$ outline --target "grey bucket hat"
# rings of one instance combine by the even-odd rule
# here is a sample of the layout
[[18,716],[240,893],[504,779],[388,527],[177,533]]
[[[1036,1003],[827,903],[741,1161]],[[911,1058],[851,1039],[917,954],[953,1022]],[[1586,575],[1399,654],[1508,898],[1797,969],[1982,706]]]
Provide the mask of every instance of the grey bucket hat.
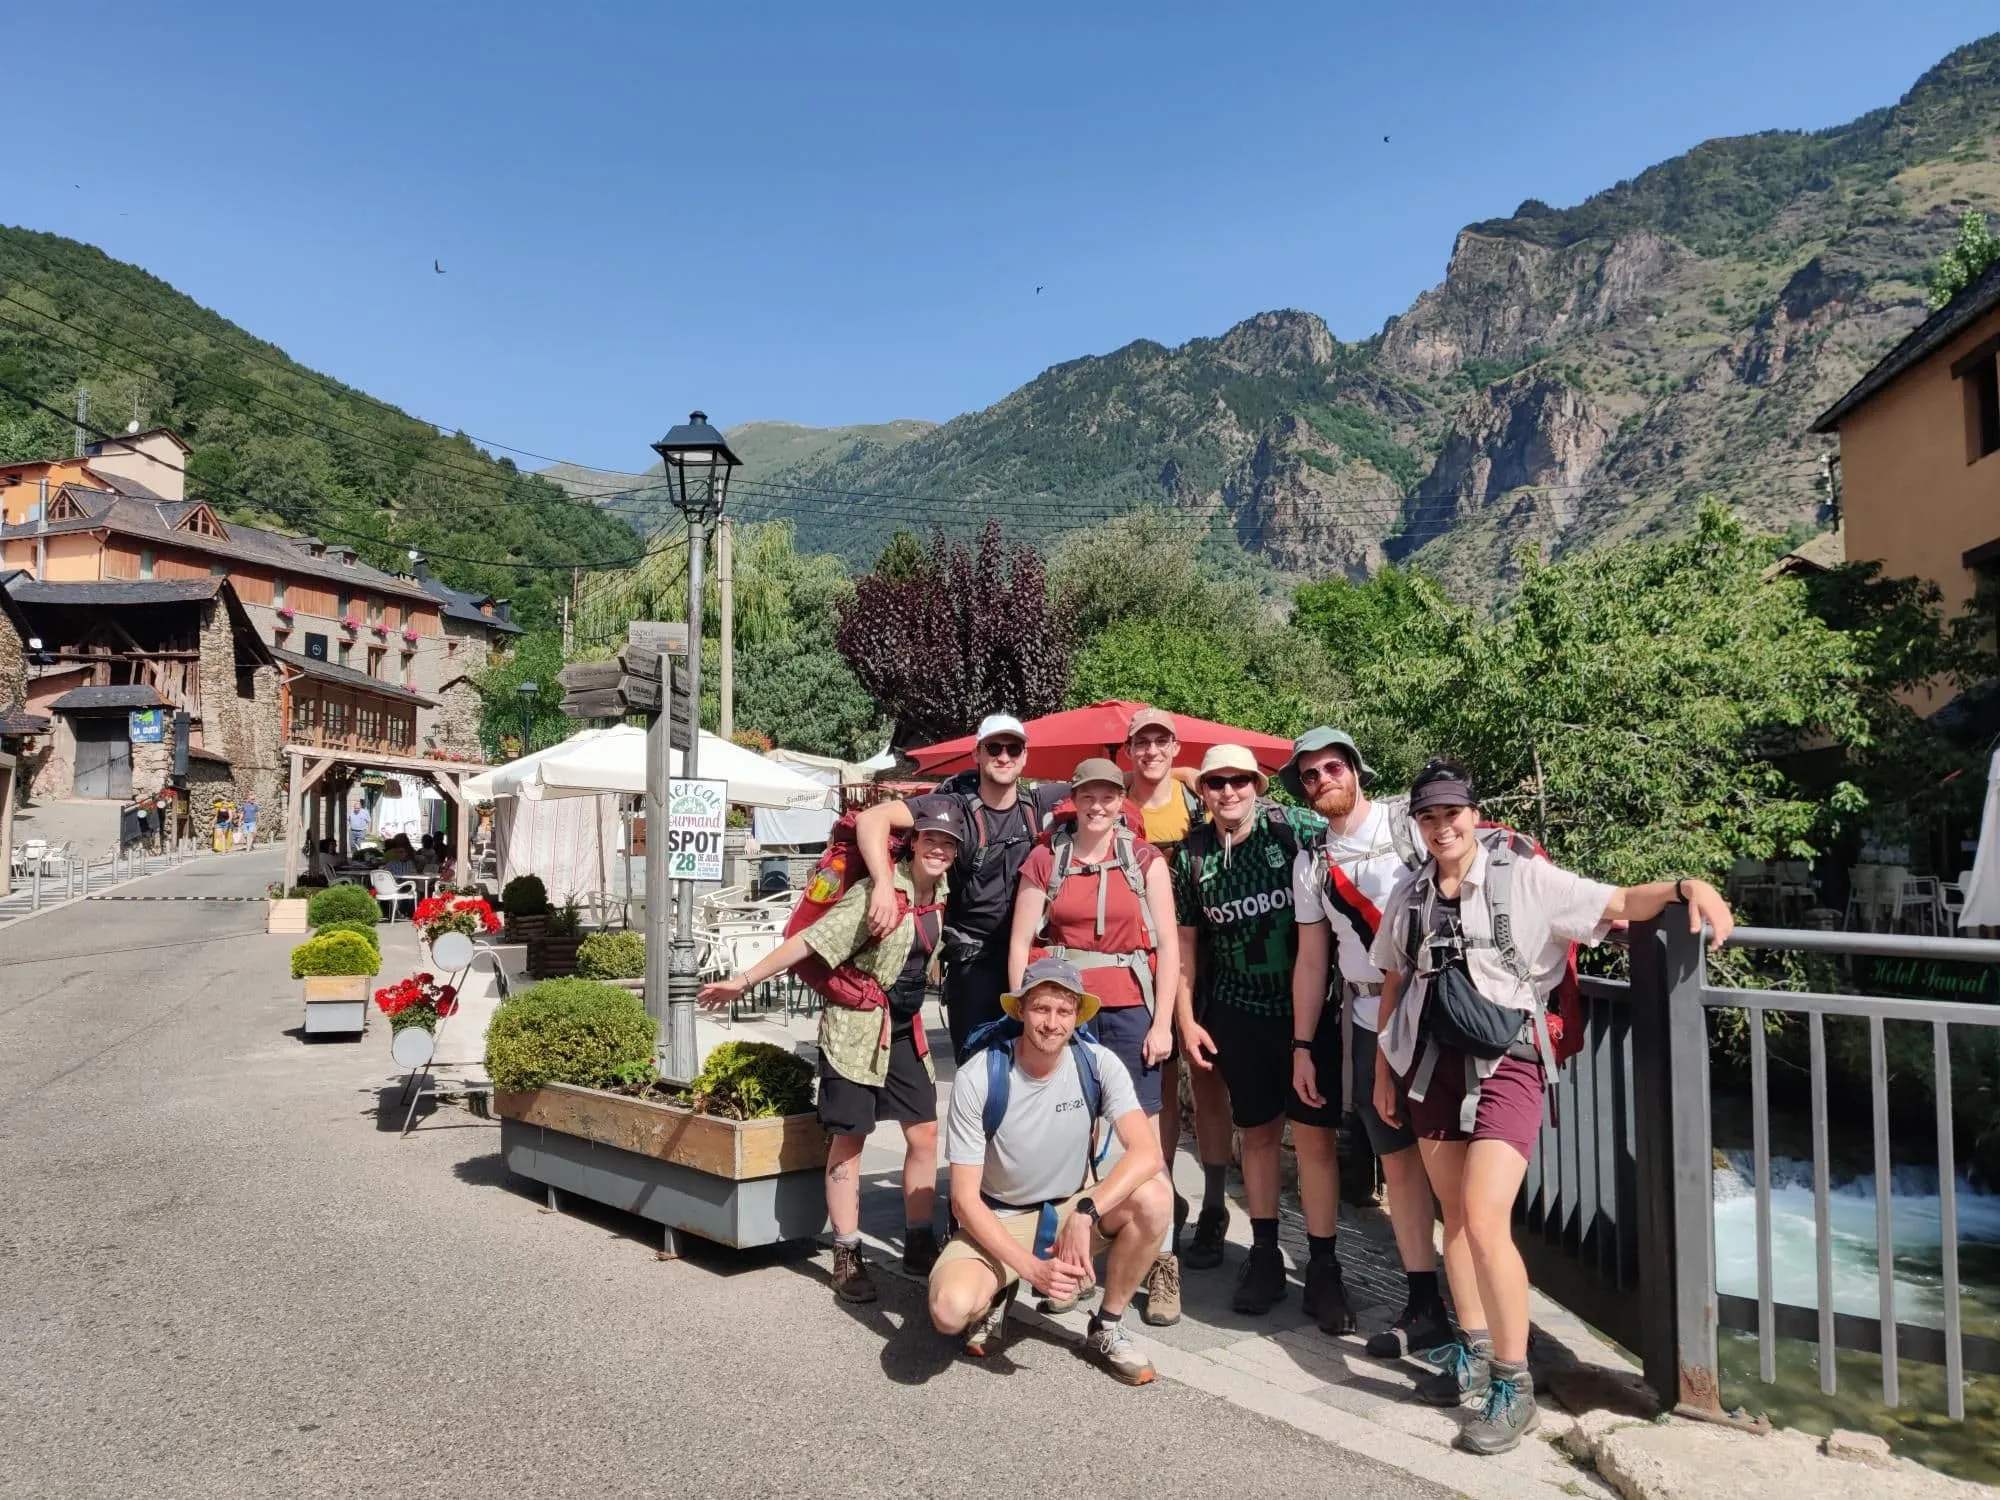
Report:
[[1366,762],[1352,737],[1343,730],[1321,725],[1309,730],[1295,740],[1291,756],[1279,774],[1280,781],[1289,794],[1302,803],[1310,802],[1296,771],[1298,762],[1306,755],[1333,748],[1343,749],[1356,768],[1364,786],[1374,778],[1374,771]]

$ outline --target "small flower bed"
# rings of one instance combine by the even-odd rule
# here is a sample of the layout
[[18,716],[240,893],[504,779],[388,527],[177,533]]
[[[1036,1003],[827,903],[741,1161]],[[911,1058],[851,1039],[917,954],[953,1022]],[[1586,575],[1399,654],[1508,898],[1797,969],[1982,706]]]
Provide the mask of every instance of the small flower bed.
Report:
[[419,1026],[434,1032],[440,1019],[455,1013],[458,1007],[456,986],[438,984],[433,975],[426,972],[411,976],[394,985],[377,991],[374,997],[376,1005],[390,1021],[393,1032],[412,1026]]
[[418,903],[414,913],[414,922],[427,941],[434,943],[444,933],[456,932],[467,936],[500,931],[501,920],[485,899],[441,892]]

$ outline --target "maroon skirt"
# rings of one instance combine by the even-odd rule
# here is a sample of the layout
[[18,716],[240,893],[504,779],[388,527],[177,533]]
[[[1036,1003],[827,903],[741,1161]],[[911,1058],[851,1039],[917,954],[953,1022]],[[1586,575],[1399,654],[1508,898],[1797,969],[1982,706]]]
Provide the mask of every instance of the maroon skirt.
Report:
[[1539,1063],[1516,1057],[1504,1057],[1493,1074],[1481,1082],[1474,1128],[1469,1134],[1460,1127],[1460,1111],[1466,1090],[1463,1055],[1454,1049],[1442,1047],[1423,1101],[1408,1098],[1408,1077],[1398,1079],[1404,1090],[1405,1117],[1419,1139],[1446,1141],[1501,1140],[1515,1148],[1525,1159],[1531,1155],[1543,1120],[1544,1072]]

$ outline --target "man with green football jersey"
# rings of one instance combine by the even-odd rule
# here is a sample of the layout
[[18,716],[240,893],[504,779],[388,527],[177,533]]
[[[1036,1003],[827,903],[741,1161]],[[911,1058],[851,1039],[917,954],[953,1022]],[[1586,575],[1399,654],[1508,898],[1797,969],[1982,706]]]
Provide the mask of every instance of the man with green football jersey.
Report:
[[[1298,946],[1291,876],[1299,850],[1320,843],[1328,824],[1315,813],[1261,803],[1267,779],[1247,748],[1220,744],[1209,751],[1199,771],[1198,788],[1211,820],[1192,831],[1174,856],[1173,881],[1184,966],[1178,1008],[1184,1054],[1198,1074],[1212,1069],[1226,1087],[1230,1115],[1241,1136],[1242,1172],[1254,1239],[1232,1301],[1236,1311],[1260,1315],[1285,1298],[1288,1272],[1278,1242],[1280,1148],[1287,1118],[1291,1119],[1301,1178],[1311,1251],[1304,1281],[1307,1314],[1351,1330],[1334,1246],[1337,1223],[1337,1103],[1309,1106],[1293,1089],[1292,974]],[[1205,1197],[1185,1264],[1192,1270],[1220,1265],[1228,1219],[1223,1187],[1227,1161],[1211,1162],[1204,1153]],[[1337,1007],[1329,1007],[1310,1046],[1320,1069],[1338,1069],[1341,1060]]]

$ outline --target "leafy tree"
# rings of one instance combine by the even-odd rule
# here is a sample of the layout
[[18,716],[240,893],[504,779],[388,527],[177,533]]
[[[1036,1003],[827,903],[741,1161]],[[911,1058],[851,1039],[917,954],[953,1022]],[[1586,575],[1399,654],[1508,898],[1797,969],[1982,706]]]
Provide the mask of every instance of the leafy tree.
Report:
[[521,728],[521,700],[517,688],[524,681],[533,681],[539,690],[534,702],[532,728],[534,749],[544,749],[568,736],[579,726],[560,712],[561,691],[556,677],[564,664],[560,632],[534,630],[520,637],[512,654],[499,659],[475,677],[474,683],[484,701],[479,726],[480,742],[489,756],[498,759],[503,753],[503,741],[518,747]]
[[889,738],[889,726],[837,648],[831,631],[816,629],[758,642],[738,654],[736,722],[762,730],[776,745],[851,760],[865,759],[879,751]]
[[923,545],[914,534],[906,529],[897,529],[876,559],[875,572],[881,577],[899,582],[906,582],[921,576],[925,565],[926,554]]
[[1961,218],[1954,244],[1930,269],[1928,305],[1933,311],[1942,308],[1975,280],[2000,257],[2000,239],[1989,230],[1984,213],[1969,209]]
[[1189,629],[1237,635],[1255,627],[1266,608],[1255,586],[1244,578],[1220,580],[1202,558],[1209,531],[1201,519],[1150,507],[1065,536],[1055,549],[1049,565],[1051,585],[1068,603],[1078,635],[1086,640],[1120,620],[1145,620],[1174,631]]
[[1073,640],[1068,611],[1060,600],[1051,601],[1041,556],[1030,547],[1005,548],[998,521],[988,521],[975,548],[951,542],[938,530],[918,572],[900,580],[874,572],[857,579],[853,598],[839,606],[838,650],[885,716],[894,719],[896,744],[922,744],[970,731],[983,714],[1001,709],[1029,717],[1053,711],[1062,704]]
[[1321,697],[1333,679],[1316,641],[1307,635],[1276,631],[1248,637],[1196,626],[1162,629],[1147,619],[1125,619],[1111,626],[1079,650],[1073,665],[1069,701],[1074,706],[1106,699],[1133,700],[1259,732],[1291,736],[1332,713],[1331,704]]

